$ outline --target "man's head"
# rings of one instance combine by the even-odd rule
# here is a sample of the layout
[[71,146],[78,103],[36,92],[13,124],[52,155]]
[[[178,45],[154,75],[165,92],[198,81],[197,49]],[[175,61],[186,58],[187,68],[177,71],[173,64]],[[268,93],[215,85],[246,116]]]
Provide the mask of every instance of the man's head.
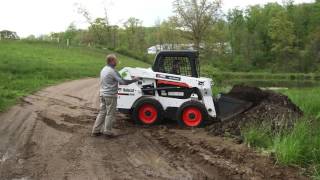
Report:
[[115,54],[109,54],[108,56],[107,54],[106,61],[107,65],[114,67],[117,65],[117,58]]

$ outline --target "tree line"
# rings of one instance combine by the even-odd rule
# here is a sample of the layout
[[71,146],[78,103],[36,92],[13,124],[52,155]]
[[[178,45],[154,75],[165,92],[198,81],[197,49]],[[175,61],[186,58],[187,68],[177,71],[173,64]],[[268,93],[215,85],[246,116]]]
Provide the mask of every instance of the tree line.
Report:
[[120,26],[110,24],[107,16],[93,19],[88,11],[82,7],[78,10],[86,19],[89,24],[88,29],[78,29],[72,23],[65,32],[53,33],[47,37],[60,42],[67,42],[73,45],[82,45],[107,48],[151,63],[154,57],[147,54],[147,50],[150,46],[167,44],[173,49],[183,49],[182,45],[191,44],[193,48],[200,51],[201,57],[201,62],[221,70],[236,71],[297,72],[320,72],[320,0],[313,3],[296,4],[291,0],[286,1],[282,4],[272,3],[250,6],[244,9],[235,8],[226,13],[221,12],[221,0],[175,0],[173,4],[175,15],[163,21],[157,20],[153,27],[144,27],[142,21],[132,16]]

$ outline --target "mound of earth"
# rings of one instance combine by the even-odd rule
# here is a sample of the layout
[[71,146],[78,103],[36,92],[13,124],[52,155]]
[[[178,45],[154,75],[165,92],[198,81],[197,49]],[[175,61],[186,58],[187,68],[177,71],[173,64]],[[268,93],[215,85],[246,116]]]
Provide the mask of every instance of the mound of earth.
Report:
[[241,130],[247,126],[255,125],[262,126],[270,130],[275,133],[285,129],[289,129],[293,127],[295,122],[304,114],[287,96],[270,90],[262,90],[256,87],[245,86],[241,85],[235,85],[232,89],[227,95],[228,96],[242,100],[247,101],[252,103],[252,105],[249,109],[242,113],[228,120],[222,122],[218,122],[211,125],[207,127],[207,130],[211,132],[215,135],[220,135],[229,134],[237,136],[241,136]]

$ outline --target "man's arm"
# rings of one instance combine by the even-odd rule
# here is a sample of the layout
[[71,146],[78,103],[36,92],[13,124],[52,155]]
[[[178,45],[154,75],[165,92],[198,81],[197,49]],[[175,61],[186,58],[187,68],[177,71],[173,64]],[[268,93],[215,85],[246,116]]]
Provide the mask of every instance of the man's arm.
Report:
[[120,74],[116,71],[114,69],[114,73],[112,74],[113,76],[120,85],[127,85],[135,82],[139,80],[133,79],[135,80],[125,80],[121,78]]

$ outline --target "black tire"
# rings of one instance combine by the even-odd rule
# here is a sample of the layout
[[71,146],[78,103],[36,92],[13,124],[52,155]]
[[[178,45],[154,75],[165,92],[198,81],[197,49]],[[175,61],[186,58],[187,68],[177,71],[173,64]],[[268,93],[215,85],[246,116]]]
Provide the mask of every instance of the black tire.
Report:
[[[137,100],[134,105],[131,114],[132,118],[136,124],[149,125],[153,125],[161,123],[163,120],[164,115],[164,111],[162,106],[157,100],[150,98],[142,98],[138,100]],[[155,114],[156,112],[156,116]]]
[[[208,118],[208,114],[204,105],[201,103],[197,101],[188,101],[184,103],[183,103],[177,112],[177,120],[179,125],[183,127],[203,127],[207,122]],[[189,115],[187,116],[188,122],[186,119],[183,115]],[[192,113],[195,111],[196,111],[196,113]],[[200,113],[201,115],[201,116],[199,115]],[[188,112],[183,112],[186,111]]]

